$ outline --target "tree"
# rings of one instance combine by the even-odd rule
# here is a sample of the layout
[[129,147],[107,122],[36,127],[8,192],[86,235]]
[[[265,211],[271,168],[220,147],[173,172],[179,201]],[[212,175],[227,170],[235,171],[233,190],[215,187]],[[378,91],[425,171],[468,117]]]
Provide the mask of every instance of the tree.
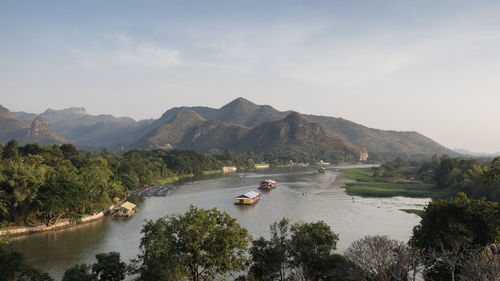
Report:
[[0,248],[0,281],[26,280],[37,281],[52,281],[53,279],[46,273],[41,272],[25,262],[23,255],[17,252],[7,252]]
[[487,184],[495,181],[500,178],[500,157],[498,157],[494,158],[488,166],[483,175],[483,181]]
[[420,224],[413,229],[413,235],[410,240],[410,244],[419,249],[437,249],[442,248],[447,250],[451,250],[458,243],[465,248],[475,248],[493,243],[500,238],[500,234],[497,229],[500,224],[500,204],[493,202],[482,200],[471,200],[463,193],[459,193],[456,198],[448,200],[439,200],[430,202],[424,210]]
[[498,278],[500,275],[500,256],[498,252],[498,245],[493,244],[492,247],[473,249],[468,250],[465,254],[466,258],[463,259],[462,265],[462,270],[458,276],[457,275],[458,280],[465,281],[473,280],[482,281],[498,280]]
[[289,236],[289,220],[284,217],[281,221],[274,223],[270,226],[271,236],[271,240],[267,240],[262,237],[252,242],[252,246],[250,249],[251,261],[251,265],[249,273],[261,281],[274,280],[278,279],[282,281],[286,279],[286,270],[288,266],[289,258],[290,239]]
[[[381,281],[402,280],[408,280],[408,273],[413,269],[414,273],[417,266],[414,266],[415,255],[403,242],[391,239],[387,236],[366,236],[363,238],[353,242],[345,252],[346,259],[354,264],[355,268],[349,273],[354,280],[377,280]],[[415,280],[415,274],[413,274],[413,280]]]
[[194,281],[205,280],[212,280],[217,275],[225,276],[228,272],[243,270],[248,260],[245,254],[250,238],[246,229],[239,226],[235,219],[230,217],[226,212],[221,212],[216,209],[205,210],[190,206],[189,210],[184,214],[173,215],[153,221],[147,221],[142,230],[143,235],[140,245],[139,264],[136,269],[142,280],[180,280],[187,278]]
[[308,223],[298,222],[291,226],[290,254],[292,258],[290,264],[295,270],[297,277],[301,276],[307,280],[322,280],[328,277],[335,265],[338,258],[332,253],[336,248],[336,244],[338,240],[338,235],[334,233],[326,223],[322,221],[312,223]]
[[10,140],[4,148],[2,154],[2,159],[4,159],[17,158],[19,154],[18,149],[18,144],[17,140],[13,139],[11,140]]
[[20,159],[15,160],[9,159],[0,164],[0,222],[2,219],[18,224],[22,224],[38,203],[37,200],[38,191],[43,183],[45,170],[44,165],[32,165],[27,161]]
[[48,171],[45,182],[39,191],[39,198],[42,203],[40,210],[46,225],[50,225],[56,223],[61,216],[69,215],[73,218],[77,218],[82,210],[84,210],[85,203],[89,195],[86,191],[85,186],[75,167],[67,160],[59,161],[56,166]]
[[108,253],[101,253],[96,255],[97,262],[92,265],[92,270],[94,274],[98,277],[100,281],[119,281],[124,279],[126,274],[127,267],[125,263],[120,260],[120,254],[116,252],[110,252]]
[[78,264],[65,271],[64,275],[63,276],[62,281],[96,281],[98,280],[95,274],[90,271],[91,267],[86,264]]
[[67,143],[60,145],[60,148],[65,158],[70,158],[70,157],[78,155],[79,153],[74,144]]
[[424,260],[426,268],[426,278],[434,280],[453,280],[461,271],[461,265],[464,257],[463,253],[469,249],[480,248],[495,242],[500,238],[499,226],[500,224],[500,204],[483,200],[472,200],[467,198],[465,194],[459,193],[456,198],[449,200],[439,200],[431,202],[424,210],[420,224],[413,229],[413,234],[409,242],[411,246],[422,251],[427,258]]

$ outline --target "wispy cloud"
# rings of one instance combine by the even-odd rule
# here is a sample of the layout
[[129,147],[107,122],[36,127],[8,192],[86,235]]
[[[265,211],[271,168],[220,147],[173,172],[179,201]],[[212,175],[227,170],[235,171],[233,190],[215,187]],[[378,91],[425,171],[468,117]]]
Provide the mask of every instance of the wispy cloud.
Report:
[[100,70],[110,67],[151,67],[164,69],[182,65],[183,61],[181,57],[181,50],[161,45],[151,42],[140,42],[132,38],[126,34],[118,34],[113,40],[89,44],[89,46],[70,46],[71,51],[76,57],[84,68]]

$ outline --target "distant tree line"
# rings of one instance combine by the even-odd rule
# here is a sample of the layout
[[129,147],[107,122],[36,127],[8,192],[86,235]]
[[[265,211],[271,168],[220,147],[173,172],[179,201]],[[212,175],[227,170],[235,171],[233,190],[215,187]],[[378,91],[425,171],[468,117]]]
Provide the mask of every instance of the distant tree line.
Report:
[[487,200],[500,202],[500,161],[499,157],[492,160],[469,159],[453,158],[444,155],[440,157],[434,155],[431,159],[421,160],[398,158],[386,162],[380,166],[373,169],[373,176],[380,178],[403,178],[423,181],[423,182],[435,184],[438,189],[445,190],[450,196],[454,196],[460,192],[465,193],[468,197],[477,199],[484,198]]
[[[248,280],[271,281],[277,280],[346,281],[414,281],[423,279],[427,281],[487,281],[498,280],[500,272],[500,244],[496,244],[500,238],[500,204],[483,200],[474,200],[462,193],[450,200],[439,200],[429,203],[425,209],[420,224],[414,228],[412,237],[408,243],[397,241],[386,236],[367,236],[352,243],[343,254],[335,253],[338,237],[327,224],[322,221],[309,223],[300,221],[292,224],[285,218],[271,225],[269,238],[261,237],[253,240],[246,230],[225,212],[215,209],[205,210],[191,206],[186,213],[167,216],[154,221],[149,221],[143,226],[138,258],[127,264],[121,261],[119,253],[114,252],[98,254],[94,265],[78,264],[66,270],[62,281],[115,281],[124,280],[126,276],[135,280],[175,281],[182,280]],[[0,280],[52,280],[48,275],[28,265],[20,254],[0,249]]]

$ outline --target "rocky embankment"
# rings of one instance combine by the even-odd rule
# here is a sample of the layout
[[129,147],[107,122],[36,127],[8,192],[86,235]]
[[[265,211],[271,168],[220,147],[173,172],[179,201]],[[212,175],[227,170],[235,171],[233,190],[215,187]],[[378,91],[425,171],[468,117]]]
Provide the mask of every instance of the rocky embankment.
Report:
[[89,215],[81,217],[81,222],[78,223],[73,220],[68,219],[64,219],[54,224],[48,226],[44,224],[37,225],[33,226],[6,227],[7,228],[0,229],[0,236],[13,236],[24,235],[33,233],[46,231],[69,227],[81,224],[82,223],[87,223],[104,217],[107,212],[115,206],[111,206],[111,207],[96,214]]

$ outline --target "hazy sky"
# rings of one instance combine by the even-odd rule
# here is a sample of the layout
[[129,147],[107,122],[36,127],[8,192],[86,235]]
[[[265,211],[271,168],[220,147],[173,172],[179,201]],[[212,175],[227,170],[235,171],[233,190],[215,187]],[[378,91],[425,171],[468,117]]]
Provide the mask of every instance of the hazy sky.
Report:
[[185,105],[198,105],[218,107],[240,96],[259,104],[269,104],[280,110],[292,109],[300,112],[341,117],[372,127],[383,129],[417,131],[451,148],[465,148],[473,151],[500,152],[500,1],[419,1],[364,1],[275,1],[204,0],[200,1],[102,1],[12,1],[0,0],[0,103],[13,111],[41,112],[48,108],[59,109],[72,106],[84,106],[90,114],[108,113],[118,116],[130,116],[136,119],[157,118],[170,107]]

